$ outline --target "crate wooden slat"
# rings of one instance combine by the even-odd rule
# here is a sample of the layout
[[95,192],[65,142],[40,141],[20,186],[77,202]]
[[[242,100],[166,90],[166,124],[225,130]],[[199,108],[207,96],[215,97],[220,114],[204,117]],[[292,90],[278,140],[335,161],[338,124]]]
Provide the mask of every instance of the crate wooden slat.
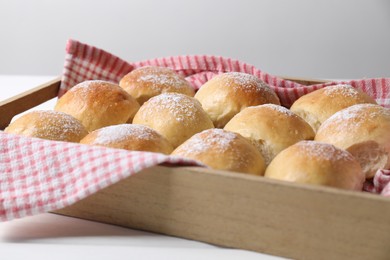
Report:
[[[376,195],[315,186],[290,183],[266,179],[262,177],[212,170],[196,167],[174,167],[158,166],[147,169],[63,209],[57,210],[55,213],[118,225],[201,241],[227,247],[238,248],[298,259],[389,259],[390,251],[388,244],[390,240],[390,200]],[[58,79],[0,103],[0,113],[7,115],[1,119],[1,129],[7,125],[13,116],[56,95],[60,83]],[[313,84],[323,82],[301,79],[293,79],[306,84]]]
[[20,94],[0,102],[0,129],[3,129],[8,126],[14,116],[38,105],[57,96],[60,84],[60,77],[46,83],[31,89]]
[[143,171],[103,190],[71,206],[58,211],[61,214],[181,237],[202,241],[227,247],[239,248],[298,259],[388,259],[390,252],[388,245],[390,238],[390,200],[374,195],[306,185],[299,185],[266,179],[261,177],[196,168],[173,168],[158,166]]

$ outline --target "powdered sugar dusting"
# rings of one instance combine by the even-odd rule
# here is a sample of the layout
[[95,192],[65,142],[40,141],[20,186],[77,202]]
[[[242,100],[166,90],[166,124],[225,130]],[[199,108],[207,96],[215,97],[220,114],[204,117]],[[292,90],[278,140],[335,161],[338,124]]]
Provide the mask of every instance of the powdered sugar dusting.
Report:
[[193,98],[187,96],[182,94],[174,93],[164,93],[149,99],[146,104],[153,109],[145,110],[145,118],[152,118],[156,112],[151,110],[159,109],[157,110],[167,110],[177,121],[181,122],[185,122],[189,119],[194,119],[196,115],[196,111],[201,110],[201,106],[199,102]]
[[70,91],[77,91],[77,94],[82,96],[82,98],[86,98],[88,96],[88,92],[89,94],[91,88],[95,88],[99,86],[100,85],[113,85],[115,84],[106,81],[100,80],[88,80],[79,83],[73,87]]
[[192,154],[201,154],[211,149],[218,149],[221,153],[227,150],[234,145],[233,142],[238,138],[236,134],[231,132],[226,131],[222,129],[213,128],[215,129],[211,129],[205,130],[195,135],[182,145],[181,149],[187,153]]
[[133,136],[139,139],[149,140],[158,134],[152,129],[146,126],[133,124],[122,124],[118,125],[114,125],[106,127],[96,130],[98,133],[94,143],[106,145],[117,142],[125,141],[129,136]]
[[157,90],[160,90],[162,86],[171,86],[177,89],[181,89],[188,88],[188,84],[186,84],[185,79],[181,79],[178,75],[172,74],[167,75],[165,74],[147,74],[149,75],[144,75],[138,78],[137,78],[136,82],[139,83],[148,83],[149,87],[151,87]]
[[329,86],[325,88],[324,93],[326,95],[330,97],[335,97],[341,95],[344,97],[349,98],[356,98],[360,95],[359,94],[358,90],[357,90],[350,85],[341,84],[339,85]]
[[374,120],[379,117],[387,117],[390,121],[390,109],[384,108],[378,105],[372,104],[357,104],[342,110],[336,113],[329,118],[321,125],[320,130],[325,129],[331,126],[334,127],[340,131],[344,131],[353,128],[358,128],[362,124],[370,120]]
[[38,123],[43,122],[43,124],[39,124],[40,132],[45,133],[46,138],[49,138],[53,140],[66,140],[69,135],[75,135],[77,136],[83,134],[86,130],[79,121],[70,115],[66,114],[62,112],[49,110],[43,110],[41,111],[35,111],[31,113],[37,113],[38,119]]
[[235,90],[239,90],[247,92],[266,92],[273,93],[273,90],[264,82],[253,75],[245,73],[239,72],[229,72],[221,75],[228,78],[228,85],[232,86]]
[[283,114],[287,116],[292,117],[296,116],[293,112],[286,108],[282,106],[269,103],[270,104],[264,104],[259,106],[263,107],[268,108],[273,110],[281,114]]
[[330,144],[314,141],[301,141],[295,144],[295,145],[299,147],[300,150],[303,154],[312,158],[320,158],[328,161],[339,160],[350,161],[354,161],[355,160],[353,156],[345,150],[339,149],[334,146]]

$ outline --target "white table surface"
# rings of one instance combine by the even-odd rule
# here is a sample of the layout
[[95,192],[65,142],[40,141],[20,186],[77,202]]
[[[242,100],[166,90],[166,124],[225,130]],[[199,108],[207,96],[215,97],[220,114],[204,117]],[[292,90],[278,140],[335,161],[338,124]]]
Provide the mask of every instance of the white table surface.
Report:
[[[95,259],[159,259],[225,259],[285,259],[263,254],[242,250],[222,248],[204,243],[147,232],[89,221],[47,213],[0,223],[0,259],[27,259],[31,260],[38,259],[69,259],[76,260]],[[12,76],[0,75],[0,101],[55,78],[55,76]],[[33,109],[53,109],[56,100],[53,99]]]

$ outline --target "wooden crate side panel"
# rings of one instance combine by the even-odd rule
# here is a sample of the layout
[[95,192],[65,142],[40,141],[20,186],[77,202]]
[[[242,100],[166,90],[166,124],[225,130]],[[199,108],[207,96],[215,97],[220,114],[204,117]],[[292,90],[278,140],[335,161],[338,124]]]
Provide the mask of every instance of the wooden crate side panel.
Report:
[[24,92],[9,99],[0,102],[0,130],[2,130],[8,126],[14,116],[38,105],[57,96],[57,95],[61,80],[58,78],[30,90]]
[[[199,169],[154,167],[99,192],[67,208],[58,211],[58,213],[109,223],[157,232],[206,242],[224,246],[251,250],[300,259],[387,259],[390,254],[390,249],[387,245],[390,237],[390,230],[389,226],[390,206],[389,200],[377,196],[339,191],[318,187],[309,188],[290,184],[284,184],[256,177]],[[12,117],[57,95],[60,80],[56,79],[24,93],[0,103],[0,125],[1,129],[8,125]],[[305,84],[322,83],[322,81],[287,78]]]
[[328,80],[324,80],[312,79],[306,78],[290,77],[286,77],[282,76],[281,78],[295,82],[296,82],[303,85],[307,85],[320,84],[325,83],[330,81]]
[[170,235],[202,241],[222,246],[244,249],[299,259],[387,259],[390,253],[388,242],[390,238],[390,205],[389,200],[377,196],[317,187],[309,188],[305,186],[271,181],[262,178],[201,169],[154,167],[109,187],[67,208],[57,211],[57,213]]

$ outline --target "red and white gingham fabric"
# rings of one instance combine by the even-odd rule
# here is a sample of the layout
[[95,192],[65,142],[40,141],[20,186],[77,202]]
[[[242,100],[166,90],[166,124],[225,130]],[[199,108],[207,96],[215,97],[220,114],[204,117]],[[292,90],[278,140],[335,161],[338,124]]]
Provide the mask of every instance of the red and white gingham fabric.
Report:
[[61,96],[69,89],[79,82],[89,79],[97,79],[106,80],[118,83],[123,76],[135,68],[150,65],[169,67],[185,77],[197,89],[214,76],[225,72],[236,71],[255,75],[267,83],[275,90],[284,106],[289,107],[299,97],[312,91],[326,86],[338,84],[349,84],[356,88],[360,89],[376,99],[379,104],[390,108],[390,78],[363,79],[359,80],[329,82],[324,84],[319,84],[308,86],[303,85],[271,75],[260,70],[253,66],[237,60],[215,56],[200,55],[168,57],[154,59],[133,63],[129,63],[103,50],[70,39],[67,44],[65,62],[62,81],[59,96]]
[[201,164],[191,160],[156,153],[144,152],[130,152],[125,150],[100,147],[95,147],[73,143],[51,141],[8,134],[0,131],[0,220],[4,221],[54,210],[70,205],[102,189],[146,168],[160,164],[193,166]]
[[[143,169],[162,163],[177,165],[200,165],[193,161],[161,154],[142,152],[131,152],[123,150],[89,146],[71,143],[50,141],[7,134],[0,131],[0,220],[4,221],[54,210],[62,208],[86,197]],[[84,80],[97,79],[117,82],[127,73],[136,68],[147,65],[152,65],[169,67],[185,77],[197,89],[208,80],[218,74],[231,71],[237,71],[252,74],[265,81],[275,90],[284,106],[288,107],[299,97],[316,89],[339,83],[349,84],[366,92],[372,96],[383,106],[390,107],[390,79],[381,78],[377,79],[367,79],[337,82],[307,86],[273,76],[263,72],[251,65],[236,60],[213,56],[180,56],[155,59],[133,63],[129,63],[103,50],[73,40],[69,40],[66,47],[66,55],[61,87],[60,86],[59,97],[76,84]],[[390,171],[382,170],[377,173],[373,182],[365,184],[365,190],[390,196]]]

